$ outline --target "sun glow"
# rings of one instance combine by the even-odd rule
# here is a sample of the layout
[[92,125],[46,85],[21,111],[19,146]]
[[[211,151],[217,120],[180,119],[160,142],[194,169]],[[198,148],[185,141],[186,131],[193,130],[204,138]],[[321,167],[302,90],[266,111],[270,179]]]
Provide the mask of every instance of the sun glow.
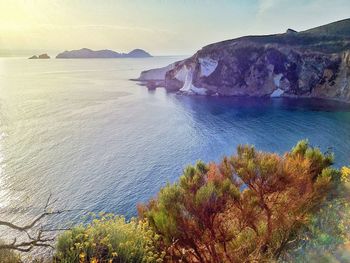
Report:
[[55,18],[59,13],[63,14],[63,6],[59,5],[53,1],[23,1],[0,1],[0,28],[1,32],[0,40],[1,48],[14,49],[26,47],[33,48],[33,42],[38,42],[45,45],[44,37],[47,37],[50,29],[56,23]]
[[127,52],[135,48],[142,48],[153,54],[190,54],[207,44],[244,35],[257,34],[278,33],[283,32],[288,28],[300,30],[342,19],[347,18],[350,11],[348,0],[311,0],[306,4],[302,1],[295,1],[292,6],[288,1],[265,0],[243,1],[239,0],[195,1],[126,0],[103,0],[99,1],[85,0],[0,0],[0,50],[40,50],[45,53],[52,51],[56,53],[68,49],[75,49],[86,47],[94,49],[113,49],[120,52]]

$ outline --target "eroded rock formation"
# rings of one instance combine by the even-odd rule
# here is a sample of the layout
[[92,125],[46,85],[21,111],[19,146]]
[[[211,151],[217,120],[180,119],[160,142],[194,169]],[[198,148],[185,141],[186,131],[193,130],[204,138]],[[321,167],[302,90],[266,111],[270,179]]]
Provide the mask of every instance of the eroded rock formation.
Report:
[[263,36],[249,36],[217,43],[204,47],[191,57],[182,61],[176,62],[163,68],[150,70],[141,73],[139,80],[147,85],[151,84],[164,87],[169,90],[189,94],[233,96],[311,97],[335,99],[350,102],[350,18],[320,27],[301,32],[289,30],[283,34]]

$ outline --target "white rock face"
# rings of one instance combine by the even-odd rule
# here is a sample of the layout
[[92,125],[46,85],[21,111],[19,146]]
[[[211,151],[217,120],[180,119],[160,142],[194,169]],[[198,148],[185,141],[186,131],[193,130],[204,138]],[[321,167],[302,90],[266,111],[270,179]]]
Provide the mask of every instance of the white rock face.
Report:
[[186,65],[182,66],[180,70],[175,74],[175,78],[180,81],[185,82],[186,80],[186,78],[188,74],[188,70],[186,66],[184,66]]
[[281,79],[283,76],[283,74],[278,74],[274,76],[274,83],[278,89],[280,86]]
[[165,67],[153,69],[147,71],[143,71],[140,76],[138,80],[142,81],[155,80],[165,80],[165,76],[168,71],[174,69],[174,63]]
[[206,77],[210,75],[214,72],[218,65],[218,63],[217,61],[210,58],[199,58],[200,68],[200,76],[204,76]]
[[192,70],[190,70],[186,67],[188,66],[183,66],[179,72],[181,71],[180,77],[184,77],[184,84],[182,88],[179,90],[185,92],[189,92],[191,90],[192,82]]
[[193,85],[192,83],[193,73],[192,69],[187,68],[187,67],[185,64],[178,73],[180,73],[179,75],[179,79],[180,78],[184,77],[184,84],[180,91],[185,93],[190,94],[206,95],[206,89],[202,88],[198,88]]
[[271,97],[279,97],[285,92],[281,89],[279,88],[275,90],[270,96]]
[[193,93],[199,95],[206,95],[206,92],[207,90],[203,88],[198,88],[193,85],[192,84],[191,91]]
[[285,91],[280,88],[281,84],[281,80],[283,76],[283,74],[278,74],[276,75],[275,75],[273,79],[274,83],[277,88],[277,89],[273,91],[273,93],[269,96],[272,97],[280,97],[284,92]]

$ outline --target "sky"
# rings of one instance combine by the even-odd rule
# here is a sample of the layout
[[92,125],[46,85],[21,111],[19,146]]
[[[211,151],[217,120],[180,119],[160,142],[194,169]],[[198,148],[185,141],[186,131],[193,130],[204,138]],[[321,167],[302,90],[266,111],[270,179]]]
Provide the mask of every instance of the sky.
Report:
[[279,33],[284,32],[288,27],[299,31],[342,19],[350,17],[350,0],[176,0],[4,0],[0,0],[0,54],[10,54],[14,55],[29,52],[46,52],[53,55],[65,50],[78,49],[84,47],[95,49],[110,49],[120,52],[128,52],[135,48],[142,48],[154,55],[189,55],[208,44],[245,35]]

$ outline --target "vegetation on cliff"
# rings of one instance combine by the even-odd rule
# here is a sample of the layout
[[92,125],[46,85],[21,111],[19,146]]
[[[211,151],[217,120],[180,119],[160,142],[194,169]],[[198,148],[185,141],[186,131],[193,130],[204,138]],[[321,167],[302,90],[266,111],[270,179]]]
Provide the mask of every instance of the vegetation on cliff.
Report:
[[237,155],[226,157],[218,164],[205,164],[199,161],[194,167],[190,166],[186,169],[178,182],[172,185],[168,185],[160,191],[158,197],[139,209],[141,218],[146,218],[157,233],[163,238],[164,248],[170,261],[186,260],[186,262],[265,262],[279,259],[286,256],[287,251],[296,250],[309,232],[308,225],[317,221],[316,216],[325,202],[336,197],[342,186],[340,172],[330,167],[333,161],[332,154],[322,154],[319,149],[310,147],[306,141],[302,141],[290,152],[281,157],[275,154],[256,151],[252,146],[238,146]]
[[148,262],[163,262],[164,253],[157,248],[157,244],[160,237],[151,229],[146,221],[137,221],[135,218],[128,222],[123,217],[107,214],[98,219],[96,218],[87,226],[78,226],[62,234],[59,238],[57,244],[56,261],[68,263],[73,262]]
[[[194,166],[187,167],[178,181],[161,189],[157,197],[138,207],[139,217],[127,221],[124,217],[104,214],[94,218],[89,224],[77,226],[61,234],[58,238],[53,262],[67,263],[74,262],[221,262],[311,262],[322,257],[328,262],[336,256],[338,260],[346,256],[341,249],[348,239],[350,217],[347,191],[350,175],[350,169],[345,167],[340,170],[332,168],[333,156],[330,152],[323,153],[317,148],[310,146],[307,141],[301,141],[289,152],[281,156],[276,154],[258,151],[252,146],[239,146],[235,155],[226,157],[219,163],[208,163],[199,162]],[[5,251],[13,260],[17,260],[16,255],[10,255]]]

